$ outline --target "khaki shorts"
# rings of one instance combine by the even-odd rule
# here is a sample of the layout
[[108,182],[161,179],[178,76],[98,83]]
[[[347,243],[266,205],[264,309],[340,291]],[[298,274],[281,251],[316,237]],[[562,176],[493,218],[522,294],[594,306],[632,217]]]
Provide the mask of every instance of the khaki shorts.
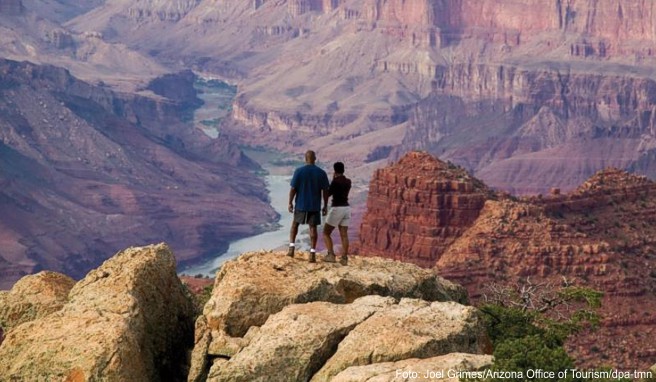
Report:
[[350,222],[351,215],[351,211],[349,206],[344,206],[342,207],[331,207],[327,215],[325,223],[334,227],[343,226],[348,227]]

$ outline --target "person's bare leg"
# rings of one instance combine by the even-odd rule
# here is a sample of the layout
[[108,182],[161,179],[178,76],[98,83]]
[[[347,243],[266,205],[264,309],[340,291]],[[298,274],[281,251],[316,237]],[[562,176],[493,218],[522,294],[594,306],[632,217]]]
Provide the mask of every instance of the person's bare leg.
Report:
[[298,230],[299,224],[293,221],[291,226],[290,233],[290,243],[288,253],[287,255],[292,258],[294,255],[295,246],[292,244],[295,244],[296,237],[298,233]]
[[309,226],[310,236],[311,245],[310,256],[310,262],[315,262],[316,260],[316,254],[315,250],[318,238],[317,227],[316,225],[311,225]]
[[342,248],[342,255],[340,261],[344,265],[347,261],[349,248],[348,227],[349,226],[338,226],[341,240]]
[[325,245],[326,245],[327,253],[326,258],[325,256],[324,261],[329,262],[335,262],[333,243],[331,236],[332,232],[333,232],[334,228],[333,226],[328,224],[324,224],[323,232]]
[[290,233],[290,243],[295,243],[296,237],[298,233],[298,230],[299,224],[295,222],[292,222]]

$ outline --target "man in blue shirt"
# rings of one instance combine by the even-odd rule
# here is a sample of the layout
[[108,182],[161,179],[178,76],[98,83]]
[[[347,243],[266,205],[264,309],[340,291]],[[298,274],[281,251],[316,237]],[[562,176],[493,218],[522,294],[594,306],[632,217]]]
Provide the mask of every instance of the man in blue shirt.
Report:
[[[327,211],[329,182],[326,172],[322,169],[315,165],[316,155],[314,151],[308,150],[305,154],[305,165],[296,169],[290,183],[289,202],[288,209],[290,213],[294,213],[290,234],[290,240],[288,256],[293,257],[295,249],[295,242],[298,231],[299,224],[308,224],[310,229],[311,248],[310,253],[310,262],[316,262],[317,226],[321,224],[321,214],[326,215]],[[323,198],[323,209],[321,206]]]

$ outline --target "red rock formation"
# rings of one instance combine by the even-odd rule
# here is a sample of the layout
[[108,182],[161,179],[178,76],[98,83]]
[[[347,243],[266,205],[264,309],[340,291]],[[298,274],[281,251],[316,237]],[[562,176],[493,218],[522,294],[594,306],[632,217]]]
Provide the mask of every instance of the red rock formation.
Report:
[[[585,36],[570,45],[570,54],[574,56],[593,56],[605,57],[615,54],[626,54],[630,52],[653,56],[656,52],[656,39],[653,32],[656,28],[656,14],[650,2],[615,0],[599,2],[575,1],[566,1],[547,2],[539,0],[527,0],[515,1],[510,4],[501,0],[454,0],[437,2],[428,0],[407,1],[399,0],[368,0],[364,7],[366,19],[389,29],[394,26],[397,30],[419,28],[432,28],[436,42],[430,46],[444,46],[472,36],[491,42],[497,42],[516,46],[538,38],[553,42],[562,38],[558,35],[548,36],[553,32],[563,32]],[[642,43],[642,46],[635,46],[627,41]]]
[[[570,194],[555,194],[518,199],[484,192],[484,185],[476,184],[465,200],[475,200],[476,211],[464,214],[456,208],[446,210],[450,220],[435,220],[435,211],[443,210],[443,205],[418,204],[414,197],[400,197],[417,194],[417,184],[427,184],[457,177],[462,170],[443,167],[441,174],[433,169],[424,172],[421,181],[411,182],[423,162],[440,163],[424,154],[410,153],[395,165],[378,171],[372,180],[367,208],[360,231],[360,253],[377,255],[434,267],[441,275],[466,286],[473,300],[479,298],[489,282],[514,283],[527,277],[536,282],[559,282],[563,276],[580,285],[590,286],[605,293],[602,311],[603,323],[600,331],[575,337],[568,345],[582,366],[597,367],[600,361],[622,368],[648,368],[652,363],[656,347],[641,342],[656,335],[656,297],[653,292],[656,288],[656,257],[652,254],[656,244],[656,184],[642,176],[636,176],[614,168],[600,171]],[[452,190],[433,190],[432,200],[447,200],[455,196]],[[427,250],[412,243],[431,243]],[[431,254],[429,262],[424,251]]]
[[362,253],[377,255],[391,254],[392,258],[411,262],[425,266],[433,266],[445,249],[476,220],[489,192],[481,183],[462,170],[457,170],[451,165],[440,161],[425,153],[413,152],[403,157],[396,165],[376,171],[371,181],[367,204],[367,212],[361,225],[360,230]]

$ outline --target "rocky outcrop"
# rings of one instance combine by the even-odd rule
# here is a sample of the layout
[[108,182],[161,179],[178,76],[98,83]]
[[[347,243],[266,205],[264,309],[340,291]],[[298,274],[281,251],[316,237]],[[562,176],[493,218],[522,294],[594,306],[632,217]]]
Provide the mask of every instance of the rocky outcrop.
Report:
[[[165,243],[141,248],[130,248],[118,254],[90,273],[72,288],[64,305],[58,310],[21,324],[11,329],[0,347],[0,376],[14,380],[129,380],[168,381],[183,380],[188,349],[193,343],[193,307],[177,277],[174,257]],[[47,284],[44,292],[49,292]]]
[[198,0],[179,0],[171,1],[149,0],[147,1],[138,1],[127,9],[127,15],[134,20],[139,21],[155,20],[169,22],[175,22],[180,20],[198,5]]
[[23,277],[8,291],[0,291],[0,326],[5,330],[9,330],[22,323],[40,318],[59,310],[64,306],[68,299],[69,292],[76,282],[68,276],[48,271],[44,271],[36,274]]
[[[411,353],[418,357],[432,356],[437,349],[444,351],[480,352],[484,349],[485,339],[481,337],[480,326],[475,311],[454,302],[431,305],[431,301],[466,301],[466,296],[459,287],[413,265],[373,258],[352,258],[347,267],[331,263],[310,264],[302,259],[290,259],[281,252],[258,252],[247,254],[224,264],[216,279],[213,294],[196,323],[196,343],[192,356],[191,381],[244,379],[253,380],[278,373],[295,376],[301,380],[306,380],[316,374],[332,355],[348,334],[371,319],[389,323],[389,328],[398,327],[407,318],[407,323],[423,320],[435,326],[439,312],[450,311],[457,326],[441,325],[434,331],[417,328],[417,344],[410,346],[406,352],[394,353],[381,348],[381,360],[399,360]],[[438,345],[440,334],[454,329],[468,338],[469,348],[452,336],[454,347]],[[362,350],[355,348],[344,355],[345,359],[325,373],[332,375],[356,361],[348,360],[351,355],[362,360],[365,355],[354,355]],[[365,325],[359,338],[371,337],[371,341],[379,341]],[[375,311],[384,314],[379,319]],[[387,296],[378,298],[369,295]]]
[[459,353],[453,353],[448,355],[422,359],[410,359],[394,362],[384,362],[363,366],[352,366],[341,372],[330,380],[334,382],[351,382],[370,381],[387,382],[398,381],[400,376],[407,376],[413,380],[446,381],[451,381],[455,382],[461,380],[456,373],[460,371],[475,371],[489,367],[492,363],[492,357],[488,355],[478,355]]
[[377,312],[355,328],[341,341],[337,350],[312,379],[312,381],[332,381],[333,377],[349,367],[416,358],[423,359],[456,352],[480,353],[491,348],[486,348],[486,335],[475,308],[465,306],[452,302],[429,302],[412,299],[402,299],[398,304]]
[[[603,325],[593,336],[578,335],[569,345],[578,361],[584,366],[592,366],[602,357],[613,361],[616,366],[646,368],[656,348],[636,346],[644,332],[653,333],[655,299],[653,293],[656,280],[650,272],[656,261],[652,254],[656,235],[656,183],[644,177],[611,168],[598,172],[571,193],[562,193],[556,187],[550,195],[516,198],[504,193],[482,193],[479,207],[466,225],[460,225],[458,220],[447,221],[444,229],[458,234],[449,237],[440,233],[439,209],[429,204],[417,209],[417,198],[407,198],[417,189],[410,181],[423,164],[430,161],[426,154],[410,153],[396,164],[378,172],[372,181],[368,209],[363,218],[359,251],[435,267],[445,277],[466,286],[474,299],[480,298],[490,283],[504,283],[510,285],[528,277],[535,283],[543,282],[558,286],[564,276],[572,282],[602,291],[605,295],[602,309]],[[432,264],[427,264],[419,249],[411,247],[384,247],[374,240],[370,222],[378,222],[378,231],[390,238],[426,235],[425,241],[434,240],[433,248],[439,248]],[[444,180],[458,175],[463,170],[445,167],[446,174],[426,172],[422,183],[430,185],[424,193],[434,193],[433,200],[447,199],[451,191],[438,187]],[[409,211],[414,208],[417,214],[400,213],[397,220],[386,211]],[[619,336],[627,339],[621,347],[613,345],[613,339]],[[451,211],[446,215],[452,218],[458,215],[458,211]],[[422,158],[422,161],[409,161],[413,158]]]
[[333,376],[352,365],[365,365],[417,357],[423,358],[459,351],[478,353],[482,351],[486,339],[475,309],[452,302],[429,302],[413,299],[403,299],[397,304],[392,297],[366,296],[344,305],[319,302],[291,305],[269,318],[264,325],[246,337],[251,337],[244,349],[228,360],[217,360],[209,373],[208,381],[237,381],[294,380],[331,381]]
[[425,153],[414,152],[406,155],[397,163],[384,169],[377,170],[372,177],[367,202],[367,212],[360,227],[360,244],[367,255],[386,255],[395,259],[410,262],[424,266],[432,266],[450,244],[472,225],[477,218],[490,192],[481,182],[454,166],[440,161]]
[[47,32],[46,38],[51,45],[58,49],[74,49],[76,45],[73,35],[69,31],[58,29]]
[[184,110],[193,109],[197,108],[202,104],[202,100],[197,97],[197,92],[193,85],[196,78],[195,74],[191,70],[187,70],[178,73],[168,74],[157,78],[151,81],[146,88],[161,96],[180,104]]
[[254,327],[254,332],[246,335],[251,338],[245,348],[226,361],[219,359],[211,368],[207,381],[244,381],[289,380],[308,381],[322,365],[323,361],[329,358],[341,341],[356,327],[377,311],[394,303],[394,298],[374,296],[368,296],[359,299],[350,304],[335,304],[324,302],[317,302],[290,305],[272,316],[259,328]]

